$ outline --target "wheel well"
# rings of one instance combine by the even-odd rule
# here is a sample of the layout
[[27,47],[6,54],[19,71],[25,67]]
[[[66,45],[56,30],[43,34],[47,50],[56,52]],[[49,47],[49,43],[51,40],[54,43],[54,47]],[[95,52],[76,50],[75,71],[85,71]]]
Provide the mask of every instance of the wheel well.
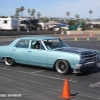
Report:
[[12,58],[15,62],[14,58],[10,57],[4,57],[2,58],[4,61],[4,58]]
[[3,61],[5,57],[3,57],[2,59]]
[[70,69],[71,67],[69,61],[64,59],[57,59],[54,64],[53,67],[55,70],[55,65],[58,60],[64,60],[68,62]]

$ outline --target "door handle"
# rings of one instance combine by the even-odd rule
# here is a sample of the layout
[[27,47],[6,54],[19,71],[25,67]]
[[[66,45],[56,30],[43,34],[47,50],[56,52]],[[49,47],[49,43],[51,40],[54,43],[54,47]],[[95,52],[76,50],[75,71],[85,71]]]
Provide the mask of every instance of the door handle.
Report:
[[31,52],[33,51],[29,51],[27,52]]
[[17,50],[12,50],[15,51]]

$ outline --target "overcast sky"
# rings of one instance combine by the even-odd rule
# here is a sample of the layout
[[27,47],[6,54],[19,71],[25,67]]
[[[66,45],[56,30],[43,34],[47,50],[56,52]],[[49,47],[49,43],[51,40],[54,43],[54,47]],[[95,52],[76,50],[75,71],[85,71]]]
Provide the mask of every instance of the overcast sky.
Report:
[[92,19],[100,18],[100,0],[0,0],[1,1],[0,4],[0,16],[2,15],[6,16],[10,16],[15,14],[15,9],[17,8],[21,8],[19,7],[23,6],[25,7],[24,16],[28,16],[27,10],[28,8],[33,9],[37,10],[36,11],[36,15],[38,11],[39,12],[42,14],[42,17],[46,16],[49,17],[67,17],[66,14],[66,12],[70,12],[70,17],[75,18],[75,14],[79,14],[80,16],[80,18],[90,18],[89,10],[92,10],[93,11],[92,15]]

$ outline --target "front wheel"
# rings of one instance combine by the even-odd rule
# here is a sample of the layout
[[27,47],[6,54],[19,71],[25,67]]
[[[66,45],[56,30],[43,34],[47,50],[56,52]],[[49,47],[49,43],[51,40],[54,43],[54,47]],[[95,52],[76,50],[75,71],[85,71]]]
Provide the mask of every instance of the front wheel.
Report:
[[59,73],[64,75],[65,74],[69,73],[70,67],[69,63],[65,60],[58,60],[55,64],[56,71]]
[[15,62],[13,58],[7,57],[5,57],[4,60],[5,64],[9,66],[13,66]]

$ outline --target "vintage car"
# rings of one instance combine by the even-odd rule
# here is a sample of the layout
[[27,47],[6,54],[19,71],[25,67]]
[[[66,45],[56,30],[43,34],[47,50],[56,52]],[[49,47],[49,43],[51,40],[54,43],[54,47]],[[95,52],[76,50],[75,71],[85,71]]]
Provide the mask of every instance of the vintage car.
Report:
[[57,37],[37,36],[31,36],[29,37],[23,37],[15,39],[11,44],[4,46],[0,46],[0,59],[1,57],[4,61],[6,65],[10,66],[16,64],[14,63],[18,63],[30,65],[39,66],[51,68],[55,68],[57,72],[61,74],[65,74],[69,73],[72,68],[73,73],[80,73],[84,72],[89,71],[95,67],[96,65],[100,60],[99,55],[99,51],[97,50],[88,49],[82,48],[70,47],[59,38]]

